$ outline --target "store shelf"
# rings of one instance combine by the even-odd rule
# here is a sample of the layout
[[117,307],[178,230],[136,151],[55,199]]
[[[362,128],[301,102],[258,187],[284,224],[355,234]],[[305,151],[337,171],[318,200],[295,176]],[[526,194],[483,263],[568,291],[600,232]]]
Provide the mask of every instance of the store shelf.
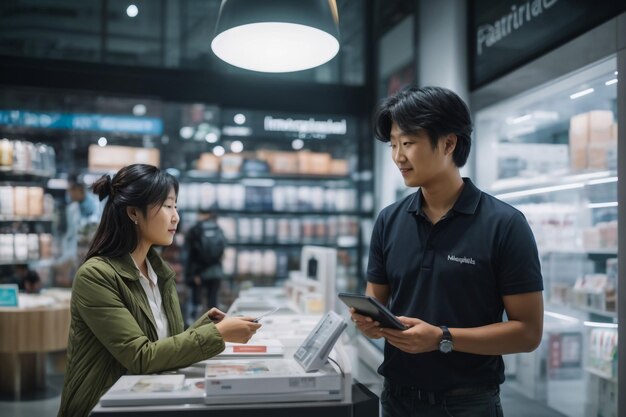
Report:
[[[372,212],[361,211],[363,212],[355,211],[331,211],[309,210],[283,210],[279,211],[273,210],[266,210],[258,209],[260,210],[248,209],[244,210],[226,209],[215,208],[210,210],[218,214],[225,215],[252,215],[275,216],[300,216],[304,215],[319,216],[352,216],[356,217],[363,216],[371,216]],[[197,213],[200,209],[183,208],[178,210],[179,213]]]
[[617,312],[603,310],[590,307],[582,306],[572,305],[572,308],[590,313],[599,316],[613,319],[615,323],[617,319]]
[[13,216],[8,216],[0,215],[0,222],[52,222],[53,218],[50,216],[33,217]]
[[616,248],[601,248],[597,249],[552,249],[548,250],[540,251],[540,256],[544,256],[552,254],[575,254],[595,256],[617,256],[618,252]]
[[178,179],[182,182],[211,181],[230,183],[238,183],[247,180],[267,180],[290,181],[305,181],[309,180],[318,181],[345,181],[352,182],[356,180],[350,176],[340,175],[316,174],[296,174],[298,173],[287,174],[267,173],[255,175],[223,175],[218,173],[214,174],[206,172],[194,170],[190,170],[182,177]]
[[585,370],[591,374],[616,384],[618,383],[617,378],[614,377],[600,370],[590,367],[585,367]]
[[0,266],[3,265],[13,265],[30,264],[40,262],[43,260],[35,259],[14,259],[12,260],[0,260]]
[[355,243],[350,245],[342,245],[339,243],[332,243],[316,241],[303,241],[290,243],[284,242],[276,242],[278,241],[270,242],[257,242],[252,241],[248,242],[229,242],[227,246],[234,247],[241,247],[248,248],[252,247],[267,248],[281,249],[282,248],[300,248],[305,245],[310,245],[330,247],[341,249],[357,249],[359,244]]
[[494,182],[490,188],[490,192],[496,196],[514,192],[526,192],[531,196],[533,191],[537,193],[558,191],[561,186],[565,190],[579,188],[586,186],[601,184],[612,181],[617,178],[617,171],[611,170],[606,170],[602,171],[591,171],[573,174],[568,172],[554,172],[550,174],[541,175],[530,178],[522,178],[518,177],[503,179]]

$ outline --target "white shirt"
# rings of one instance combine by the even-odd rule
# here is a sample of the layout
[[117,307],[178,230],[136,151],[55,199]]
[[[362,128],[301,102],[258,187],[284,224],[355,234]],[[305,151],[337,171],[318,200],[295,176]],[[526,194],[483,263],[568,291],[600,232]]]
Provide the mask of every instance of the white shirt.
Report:
[[169,337],[169,325],[164,311],[161,294],[157,284],[157,276],[147,258],[146,260],[148,277],[145,277],[135,262],[135,264],[140,274],[140,282],[145,292],[155,321],[158,338],[159,340]]

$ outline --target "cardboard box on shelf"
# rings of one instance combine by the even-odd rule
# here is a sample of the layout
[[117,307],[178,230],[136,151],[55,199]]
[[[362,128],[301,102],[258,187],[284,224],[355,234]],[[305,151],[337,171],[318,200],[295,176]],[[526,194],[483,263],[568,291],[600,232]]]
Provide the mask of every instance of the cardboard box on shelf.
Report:
[[28,187],[28,217],[39,217],[43,215],[44,196],[44,192],[42,187],[30,186],[32,187]]
[[[592,145],[611,143],[613,135],[613,113],[609,110],[596,110],[576,115],[570,119],[569,138],[571,168],[574,170],[581,170],[589,167],[588,154],[587,148],[591,143]],[[602,157],[600,161],[594,160],[594,163],[602,163]],[[594,150],[594,155],[597,159],[597,150]]]
[[141,163],[153,165],[158,167],[160,164],[160,151],[153,148],[149,149],[121,146],[111,146],[101,147],[97,145],[90,145],[88,152],[88,166],[90,171],[104,171],[121,169],[122,167],[136,163]]
[[223,176],[228,177],[232,177],[240,175],[241,171],[241,166],[243,162],[244,157],[242,154],[228,153],[223,155],[221,161],[221,172]]
[[208,152],[205,152],[200,154],[196,164],[196,169],[202,171],[209,173],[218,173],[220,169],[220,158],[212,153]]
[[333,175],[348,175],[349,171],[348,162],[346,159],[332,159],[330,163],[330,173]]
[[300,151],[297,153],[298,159],[298,168],[300,173],[305,174],[309,174],[322,175],[330,173],[331,159],[331,155],[328,153],[322,153],[307,151]]
[[29,212],[28,207],[28,187],[24,186],[17,186],[13,188],[14,194],[14,207],[13,211],[15,216],[28,216]]
[[587,148],[587,167],[592,169],[607,170],[609,165],[608,161],[609,149],[608,143],[590,143]]

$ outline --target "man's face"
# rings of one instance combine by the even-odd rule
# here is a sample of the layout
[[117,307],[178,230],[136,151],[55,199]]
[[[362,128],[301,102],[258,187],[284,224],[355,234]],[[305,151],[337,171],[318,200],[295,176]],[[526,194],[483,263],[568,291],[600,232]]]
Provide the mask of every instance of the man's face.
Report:
[[76,185],[71,185],[68,190],[69,195],[72,201],[77,201],[79,202],[83,200],[85,196],[85,192],[82,186]]
[[426,130],[420,130],[416,133],[410,134],[403,132],[393,121],[390,134],[390,145],[392,157],[394,162],[400,171],[405,183],[408,187],[427,186],[442,175],[446,169],[449,169],[451,162],[451,155],[446,156],[444,140],[439,140],[436,148],[434,150]]

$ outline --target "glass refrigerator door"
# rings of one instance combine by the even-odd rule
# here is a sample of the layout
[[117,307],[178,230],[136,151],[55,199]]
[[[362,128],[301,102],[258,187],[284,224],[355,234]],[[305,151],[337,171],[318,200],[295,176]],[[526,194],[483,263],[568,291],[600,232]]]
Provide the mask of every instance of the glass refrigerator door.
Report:
[[544,282],[545,315],[543,340],[540,347],[533,353],[506,356],[507,384],[530,398],[541,402],[567,416],[617,416],[617,316],[616,312],[617,260],[617,82],[616,59],[610,58],[521,95],[479,111],[475,116],[477,156],[476,180],[482,189],[522,211],[530,224],[538,244]]

